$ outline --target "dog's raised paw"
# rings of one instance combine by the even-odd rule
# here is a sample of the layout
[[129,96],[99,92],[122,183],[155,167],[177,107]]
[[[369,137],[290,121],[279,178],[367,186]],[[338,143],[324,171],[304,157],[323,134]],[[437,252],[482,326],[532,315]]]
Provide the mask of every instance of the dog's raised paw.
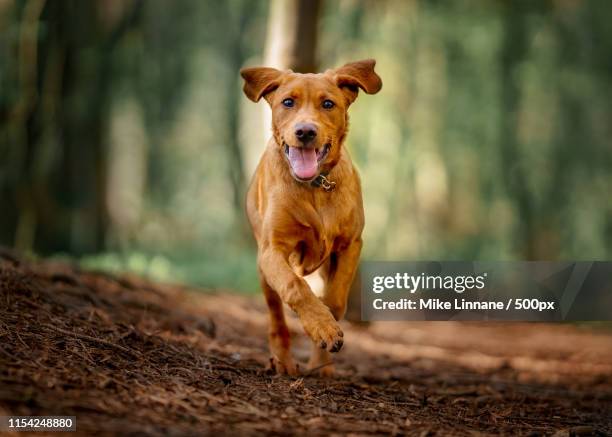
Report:
[[322,349],[332,352],[339,352],[343,345],[343,333],[339,325],[328,310],[326,309],[323,311],[313,311],[306,315],[302,315],[301,319],[304,329],[311,339]]
[[330,350],[330,352],[339,352],[343,345],[343,341],[341,337],[340,339],[336,340],[336,341],[333,345]]

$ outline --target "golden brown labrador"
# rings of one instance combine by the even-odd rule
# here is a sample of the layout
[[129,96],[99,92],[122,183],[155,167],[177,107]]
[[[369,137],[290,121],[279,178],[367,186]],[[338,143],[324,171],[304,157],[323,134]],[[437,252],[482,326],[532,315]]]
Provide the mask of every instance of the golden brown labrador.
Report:
[[[375,60],[364,60],[318,74],[302,74],[270,68],[246,68],[241,71],[246,96],[255,102],[264,97],[272,108],[272,136],[257,168],[247,195],[247,212],[258,247],[258,271],[270,313],[269,343],[276,371],[293,375],[299,372],[290,352],[290,336],[283,313],[283,302],[296,312],[314,345],[309,367],[324,375],[334,374],[329,352],[338,352],[343,344],[343,333],[338,323],[345,313],[348,292],[354,277],[362,245],[361,235],[364,224],[364,217],[359,176],[343,144],[348,130],[348,107],[357,98],[359,88],[369,94],[377,93],[382,87],[381,78],[374,72]],[[318,274],[324,285],[317,298],[307,280]]]

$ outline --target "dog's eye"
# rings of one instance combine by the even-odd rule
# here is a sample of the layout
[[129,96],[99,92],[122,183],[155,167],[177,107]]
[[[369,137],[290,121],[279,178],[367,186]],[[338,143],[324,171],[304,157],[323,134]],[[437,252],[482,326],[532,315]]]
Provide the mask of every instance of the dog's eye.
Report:
[[290,108],[294,106],[294,99],[290,98],[287,98],[283,100],[282,103],[285,107]]
[[322,107],[325,109],[331,109],[336,105],[330,100],[324,100],[322,103]]

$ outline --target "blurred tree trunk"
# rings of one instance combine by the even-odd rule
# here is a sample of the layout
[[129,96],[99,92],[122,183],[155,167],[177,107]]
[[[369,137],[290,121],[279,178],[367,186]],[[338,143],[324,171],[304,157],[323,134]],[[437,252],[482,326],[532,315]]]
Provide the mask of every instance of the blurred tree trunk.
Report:
[[527,28],[525,18],[524,2],[519,5],[504,3],[501,11],[503,18],[503,36],[500,54],[500,65],[501,113],[499,134],[501,175],[508,195],[516,208],[519,225],[518,236],[518,250],[522,259],[529,260],[536,260],[538,256],[536,249],[536,233],[535,214],[533,202],[527,186],[528,181],[522,163],[518,137],[519,109],[521,98],[521,92],[518,74],[518,67],[525,58],[527,50]]
[[30,249],[34,241],[37,224],[39,218],[33,191],[33,182],[29,176],[31,172],[34,150],[30,125],[33,114],[39,104],[39,95],[38,88],[40,67],[38,38],[40,21],[45,5],[45,0],[31,0],[23,4],[21,11],[19,32],[15,42],[16,61],[6,73],[16,85],[17,90],[13,104],[7,103],[6,135],[1,138],[6,141],[2,146],[4,159],[2,167],[2,181],[5,185],[2,194],[8,199],[0,198],[3,205],[17,204],[15,211],[9,208],[6,214],[2,214],[3,226],[15,231],[11,239],[19,249]]
[[114,46],[135,18],[140,2],[133,2],[134,10],[126,14],[108,32],[100,28],[100,12],[97,2],[49,2],[29,0],[16,16],[20,18],[19,58],[14,71],[9,72],[20,86],[18,97],[9,107],[7,145],[14,168],[9,170],[8,189],[2,193],[13,199],[0,199],[5,204],[16,204],[18,209],[14,221],[14,244],[21,249],[36,249],[42,252],[69,251],[77,254],[100,251],[104,247],[108,218],[106,199],[107,176],[106,152],[111,80],[111,54]]
[[273,0],[271,4],[268,25],[268,33],[265,51],[265,65],[281,69],[291,69],[300,73],[316,72],[318,67],[317,47],[318,37],[318,27],[321,4],[321,0]]
[[[227,132],[228,174],[232,190],[234,210],[239,232],[238,237],[242,240],[249,237],[250,233],[244,212],[246,183],[244,160],[239,137],[240,127],[240,109],[239,104],[242,97],[241,87],[236,86],[237,79],[232,78],[228,79],[228,86],[226,94]],[[245,0],[238,4],[237,20],[235,29],[231,33],[232,37],[227,39],[227,44],[224,51],[229,61],[230,72],[238,72],[243,65],[246,57],[242,39],[242,32],[247,26],[252,16],[247,9],[250,5]],[[228,17],[228,22],[231,22],[232,11],[228,9],[236,4],[232,3],[227,5],[226,13]]]
[[[576,188],[573,183],[581,177],[577,174],[582,165],[594,172],[604,160],[595,153],[597,140],[589,126],[589,110],[590,102],[585,105],[585,99],[567,79],[569,71],[575,74],[587,71],[596,79],[597,59],[606,59],[606,53],[597,53],[604,45],[596,43],[596,30],[597,22],[594,18],[592,9],[581,3],[574,3],[563,6],[554,5],[557,9],[554,14],[552,22],[557,44],[557,64],[564,67],[554,79],[558,103],[556,130],[553,140],[556,145],[554,152],[550,158],[551,177],[544,200],[542,216],[548,225],[545,229],[550,253],[559,254],[561,234],[571,228],[567,220],[567,214],[558,214],[566,206],[568,198]],[[589,50],[582,50],[581,47],[589,47]],[[578,150],[577,145],[582,145]]]

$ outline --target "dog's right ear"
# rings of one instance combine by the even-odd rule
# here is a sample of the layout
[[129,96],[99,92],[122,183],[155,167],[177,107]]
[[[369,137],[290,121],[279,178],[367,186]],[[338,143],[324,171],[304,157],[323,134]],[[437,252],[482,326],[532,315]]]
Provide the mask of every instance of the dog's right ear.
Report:
[[275,90],[280,84],[280,80],[284,72],[273,68],[261,67],[256,67],[252,68],[245,68],[241,69],[240,74],[245,81],[243,89],[246,96],[252,101],[257,102],[267,94]]

